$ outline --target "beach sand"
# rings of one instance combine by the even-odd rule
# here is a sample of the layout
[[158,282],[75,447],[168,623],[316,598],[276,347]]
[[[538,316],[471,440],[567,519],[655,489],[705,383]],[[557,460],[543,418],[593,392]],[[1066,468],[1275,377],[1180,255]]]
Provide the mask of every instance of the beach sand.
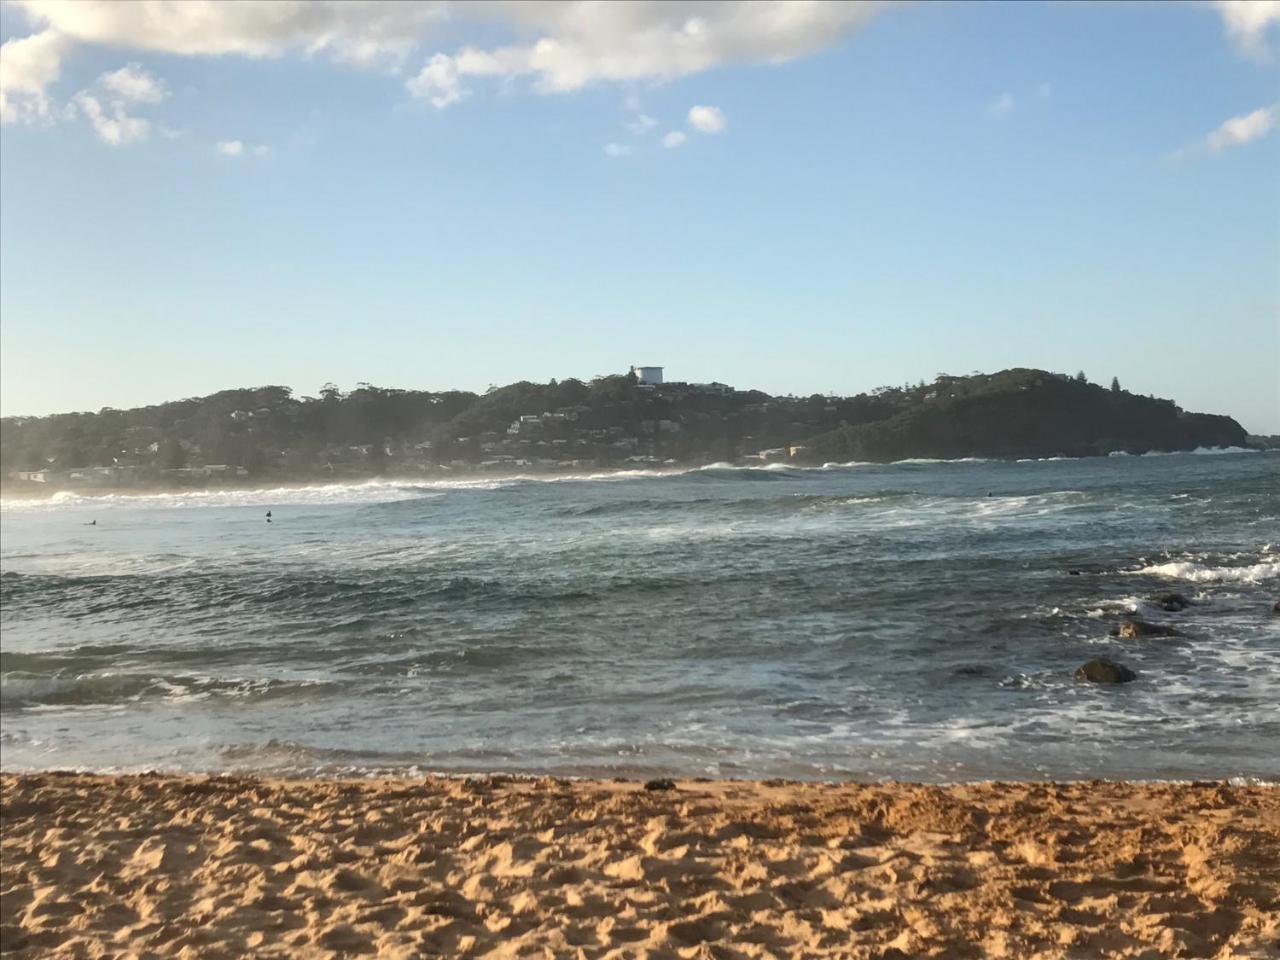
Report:
[[237,777],[3,775],[2,944],[7,957],[695,957],[1280,957],[1280,788],[1220,784],[1032,783],[929,786],[679,781],[675,790],[651,791],[634,782],[503,778],[340,781],[284,781]]

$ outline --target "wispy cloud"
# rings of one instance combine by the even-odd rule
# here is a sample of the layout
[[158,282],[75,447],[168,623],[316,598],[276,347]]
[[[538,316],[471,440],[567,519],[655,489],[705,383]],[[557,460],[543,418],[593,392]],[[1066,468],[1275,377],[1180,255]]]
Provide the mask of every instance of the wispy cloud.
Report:
[[626,123],[628,131],[636,135],[642,135],[657,126],[658,122],[655,118],[643,113],[639,113]]
[[159,103],[169,96],[165,83],[134,62],[120,69],[102,74],[92,87],[79,91],[72,99],[73,108],[88,120],[101,140],[111,146],[122,146],[143,141],[149,138],[153,127],[151,119],[130,113],[134,105]]
[[780,63],[817,52],[864,25],[887,5],[879,0],[848,0],[838,3],[790,3],[741,0],[699,5],[657,2],[604,3],[582,1],[562,3],[518,3],[499,8],[513,24],[536,33],[536,41],[482,49],[467,46],[452,54],[436,53],[406,85],[410,93],[440,109],[456,103],[468,91],[463,79],[528,77],[535,91],[543,94],[574,91],[595,83],[670,79],[692,75],[729,63]]
[[144,69],[135,61],[118,70],[103,74],[100,78],[100,82],[107,91],[126,101],[141,103],[158,103],[167,98],[168,92],[165,84]]
[[1276,107],[1264,107],[1243,115],[1228,119],[1206,137],[1205,145],[1211,152],[1220,153],[1230,148],[1243,145],[1267,136],[1276,127],[1277,111]]
[[246,156],[265,157],[271,153],[271,148],[266,145],[248,145],[244,141],[237,139],[220,141],[215,146],[215,151],[221,155],[231,157],[241,157]]
[[662,144],[666,149],[675,148],[684,144],[687,139],[687,135],[681,131],[670,131],[662,138]]
[[[537,94],[571,92],[595,84],[667,81],[731,64],[772,65],[803,58],[838,43],[890,6],[889,0],[844,0],[820,3],[785,0],[719,0],[713,4],[655,0],[603,3],[593,0],[459,3],[437,0],[347,2],[343,0],[293,0],[289,3],[151,0],[0,0],[5,6],[21,10],[35,32],[6,42],[0,60],[0,120],[6,123],[58,116],[48,91],[59,78],[66,54],[79,45],[179,56],[269,58],[296,56],[397,72],[414,67],[402,81],[408,95],[441,110],[460,104],[480,83],[524,83]],[[105,121],[115,144],[144,138],[147,121],[116,105],[157,103],[166,98],[167,89],[135,62],[103,77],[95,89],[80,92],[99,105],[96,110],[77,94],[72,113]],[[508,43],[443,50],[429,46],[434,28],[447,21],[495,26],[518,39]],[[656,119],[636,109],[627,129],[635,136],[660,128]],[[700,132],[718,132],[714,113],[689,124]]]
[[1280,125],[1280,105],[1272,105],[1259,108],[1248,113],[1229,118],[1213,130],[1193,143],[1173,151],[1166,157],[1169,161],[1177,163],[1224,153],[1229,150],[1263,139]]
[[1007,115],[1014,109],[1016,102],[1014,96],[1006,91],[988,103],[986,108],[986,112],[993,117],[1003,117]]
[[45,31],[25,37],[9,39],[0,48],[0,123],[30,122],[48,118],[50,111],[50,102],[46,90],[60,76],[62,59],[71,44],[67,39],[54,31]]
[[443,109],[459,101],[470,92],[462,86],[457,64],[453,58],[443,54],[435,54],[419,73],[406,82],[406,88],[412,97],[429,101],[436,109]]
[[397,67],[418,48],[428,31],[451,15],[449,4],[436,0],[417,2],[331,2],[327,0],[294,0],[288,3],[203,0],[121,2],[117,0],[13,0],[32,21],[72,41],[178,55],[276,57],[294,53],[306,56],[326,55],[336,60],[359,65]]
[[79,91],[72,100],[89,121],[100,139],[109,146],[122,146],[145,140],[150,136],[151,122],[143,117],[129,115],[123,102],[116,101],[105,104],[95,95],[87,91]]
[[612,157],[621,157],[629,155],[632,152],[630,147],[616,142],[612,142],[605,145],[603,149],[606,155]]
[[1227,34],[1239,50],[1247,56],[1259,59],[1267,59],[1270,55],[1268,35],[1272,28],[1280,23],[1280,0],[1217,0],[1213,3],[1221,18]]

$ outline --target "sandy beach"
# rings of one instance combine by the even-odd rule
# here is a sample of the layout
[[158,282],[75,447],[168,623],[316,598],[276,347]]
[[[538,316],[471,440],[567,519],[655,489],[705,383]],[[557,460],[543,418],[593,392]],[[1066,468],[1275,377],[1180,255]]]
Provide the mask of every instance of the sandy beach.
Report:
[[1272,957],[1280,952],[1280,788],[1221,784],[1001,783],[943,786],[677,781],[674,789],[648,790],[639,782],[504,778],[343,781],[281,781],[236,777],[102,776],[49,773],[3,776],[2,950],[13,957],[699,957]]

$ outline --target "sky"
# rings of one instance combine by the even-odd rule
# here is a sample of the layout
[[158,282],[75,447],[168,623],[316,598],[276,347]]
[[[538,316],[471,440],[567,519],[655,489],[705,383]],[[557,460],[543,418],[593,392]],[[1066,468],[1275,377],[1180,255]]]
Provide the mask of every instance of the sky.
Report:
[[1186,409],[1234,415],[1250,432],[1280,432],[1280,1],[1176,3],[400,3],[4,0],[0,17],[0,410],[6,416],[143,405],[243,386],[282,384],[311,396],[324,384],[482,390],[491,384],[625,372],[631,364],[665,365],[668,380],[717,381],[784,394],[846,393],[978,370],[1039,366],[1174,399]]

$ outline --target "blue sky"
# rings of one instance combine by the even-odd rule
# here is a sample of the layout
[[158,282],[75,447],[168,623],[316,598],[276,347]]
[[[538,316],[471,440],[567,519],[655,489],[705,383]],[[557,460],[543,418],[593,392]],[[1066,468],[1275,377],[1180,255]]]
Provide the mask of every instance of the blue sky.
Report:
[[62,4],[36,0],[0,6],[4,103],[0,155],[0,405],[7,416],[141,404],[270,382],[313,395],[322,384],[483,389],[489,384],[624,371],[630,363],[665,364],[669,379],[716,380],[783,393],[852,392],[949,373],[1038,365],[1173,398],[1189,409],[1233,414],[1252,432],[1280,430],[1280,4],[472,4]]

